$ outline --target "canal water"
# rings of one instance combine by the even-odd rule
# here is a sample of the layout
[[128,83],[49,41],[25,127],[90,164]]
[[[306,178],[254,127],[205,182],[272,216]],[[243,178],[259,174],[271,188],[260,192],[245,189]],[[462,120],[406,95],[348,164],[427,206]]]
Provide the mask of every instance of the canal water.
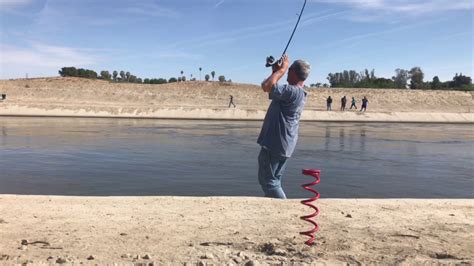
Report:
[[[257,180],[257,158],[260,148],[256,141],[262,122],[118,119],[68,118],[30,118],[0,117],[0,194],[116,196],[163,195],[186,196],[263,196]],[[301,188],[301,184],[312,179],[301,174],[302,168],[313,168],[322,170],[321,182],[317,187],[323,198],[473,198],[474,194],[474,125],[433,124],[353,123],[301,122],[298,145],[284,175],[283,186],[288,198],[305,198],[310,194]]]

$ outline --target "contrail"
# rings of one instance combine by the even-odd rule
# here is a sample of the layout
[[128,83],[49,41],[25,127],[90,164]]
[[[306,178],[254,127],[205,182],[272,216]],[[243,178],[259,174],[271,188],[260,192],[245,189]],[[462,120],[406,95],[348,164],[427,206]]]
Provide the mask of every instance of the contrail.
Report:
[[225,0],[222,0],[218,2],[214,7],[215,8],[219,7],[219,6],[225,2]]

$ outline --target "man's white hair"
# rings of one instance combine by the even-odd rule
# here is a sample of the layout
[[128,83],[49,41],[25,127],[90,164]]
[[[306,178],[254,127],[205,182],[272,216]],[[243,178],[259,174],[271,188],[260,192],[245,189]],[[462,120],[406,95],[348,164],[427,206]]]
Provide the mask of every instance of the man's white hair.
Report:
[[308,77],[310,73],[311,69],[310,63],[304,60],[296,60],[291,66],[290,68],[294,70],[296,74],[296,75],[300,81],[305,81]]

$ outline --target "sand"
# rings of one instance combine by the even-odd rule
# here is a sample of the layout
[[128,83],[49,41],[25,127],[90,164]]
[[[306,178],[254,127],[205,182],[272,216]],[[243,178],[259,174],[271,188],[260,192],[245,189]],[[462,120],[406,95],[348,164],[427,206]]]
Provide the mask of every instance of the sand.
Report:
[[[75,78],[41,78],[37,79],[0,80],[0,93],[7,93],[7,100],[0,103],[0,115],[25,116],[64,116],[97,117],[151,118],[263,120],[269,104],[268,96],[256,85],[233,83],[205,82],[186,82],[158,85],[114,83],[104,81]],[[474,123],[474,109],[473,92],[447,91],[439,91],[367,89],[307,89],[309,96],[302,117],[304,121],[349,121],[372,122],[423,122],[446,123]],[[368,110],[364,114],[354,110],[339,112],[339,99],[344,95],[348,96],[350,105],[350,97],[356,97],[359,109],[362,96],[367,96],[369,100]],[[326,112],[326,98],[330,95],[335,99],[332,112]],[[232,93],[238,108],[228,108],[229,97]]]
[[59,262],[93,264],[112,264],[149,263],[179,265],[238,265],[293,265],[320,264],[341,265],[345,264],[418,265],[422,263],[449,264],[474,264],[474,200],[396,199],[322,199],[316,202],[323,212],[317,219],[321,229],[317,234],[316,245],[310,248],[302,243],[307,239],[297,233],[312,227],[297,217],[310,211],[297,200],[281,200],[245,197],[80,197],[0,195],[0,264],[7,264],[31,262],[35,264]]

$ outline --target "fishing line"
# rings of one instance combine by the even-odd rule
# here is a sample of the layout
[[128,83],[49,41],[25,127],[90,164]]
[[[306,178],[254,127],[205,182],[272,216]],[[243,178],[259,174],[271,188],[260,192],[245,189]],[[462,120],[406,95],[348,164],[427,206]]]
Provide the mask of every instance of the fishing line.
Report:
[[[282,56],[285,54],[291,42],[296,30],[298,26],[302,15],[306,5],[307,0],[305,0],[297,21],[297,22],[294,28],[287,44],[282,54]],[[281,65],[282,61],[282,59],[276,60],[275,59],[273,56],[268,56],[266,59],[266,65],[264,66],[268,67],[272,66],[276,64]]]

